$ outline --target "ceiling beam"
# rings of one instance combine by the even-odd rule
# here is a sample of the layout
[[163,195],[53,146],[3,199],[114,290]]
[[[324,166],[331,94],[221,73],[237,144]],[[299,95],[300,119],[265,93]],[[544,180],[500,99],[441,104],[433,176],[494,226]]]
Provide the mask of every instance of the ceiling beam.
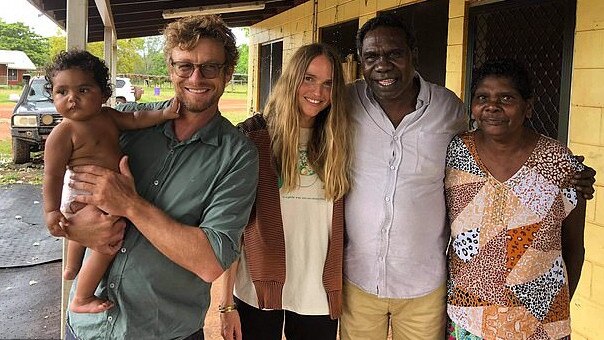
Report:
[[115,26],[113,20],[113,16],[110,4],[109,5],[109,0],[94,0],[96,5],[97,11],[98,11],[103,23],[105,27],[109,27],[113,28],[114,32],[113,32],[115,35]]
[[[253,0],[123,0],[88,0],[88,41],[103,41],[105,33],[105,26],[114,27],[118,39],[158,35],[165,25],[174,20],[164,20],[161,12],[166,9],[173,9],[200,6],[200,2],[204,5],[233,4],[249,2]],[[266,8],[262,11],[252,11],[240,13],[230,13],[222,14],[223,19],[229,27],[242,27],[249,26],[271,17],[307,0],[266,0]],[[66,0],[27,0],[62,28],[66,26]]]

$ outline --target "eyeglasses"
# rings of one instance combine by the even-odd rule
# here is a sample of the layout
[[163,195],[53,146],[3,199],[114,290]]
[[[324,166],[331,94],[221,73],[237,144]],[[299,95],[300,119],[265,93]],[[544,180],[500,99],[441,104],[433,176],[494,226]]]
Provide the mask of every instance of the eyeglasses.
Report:
[[204,64],[198,64],[187,62],[180,62],[171,60],[170,63],[175,72],[177,76],[187,78],[191,76],[196,68],[199,69],[203,77],[207,79],[213,79],[219,76],[221,69],[225,67],[225,64],[210,63]]

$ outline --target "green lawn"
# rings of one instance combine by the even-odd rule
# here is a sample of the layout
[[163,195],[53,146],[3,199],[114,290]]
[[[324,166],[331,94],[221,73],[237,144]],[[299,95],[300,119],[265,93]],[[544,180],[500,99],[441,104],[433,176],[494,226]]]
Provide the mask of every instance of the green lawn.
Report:
[[233,124],[235,125],[243,121],[248,118],[249,118],[249,115],[247,111],[243,112],[222,112],[222,115],[226,118]]
[[41,153],[34,153],[35,162],[21,165],[15,165],[12,163],[11,150],[11,140],[0,140],[0,185],[5,185],[17,183],[40,184],[42,183],[43,175],[43,169],[41,159]]
[[0,104],[5,103],[13,103],[14,105],[14,102],[9,101],[9,95],[11,94],[15,94],[20,95],[22,91],[22,86],[0,86]]
[[[139,102],[149,102],[162,101],[174,97],[174,90],[171,86],[169,87],[163,87],[159,88],[159,95],[155,95],[154,87],[143,87],[144,92]],[[247,99],[247,85],[236,85],[228,84],[222,97],[229,99]]]
[[11,141],[9,140],[0,140],[0,162],[3,162],[11,158]]

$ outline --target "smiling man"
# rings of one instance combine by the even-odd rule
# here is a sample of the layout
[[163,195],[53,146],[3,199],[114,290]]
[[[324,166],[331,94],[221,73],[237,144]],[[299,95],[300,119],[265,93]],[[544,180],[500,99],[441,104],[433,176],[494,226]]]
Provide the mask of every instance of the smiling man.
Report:
[[[396,16],[380,15],[366,22],[357,34],[357,43],[364,79],[356,82],[349,88],[352,102],[352,115],[356,130],[353,165],[351,171],[354,185],[346,198],[345,206],[347,242],[344,253],[343,311],[340,327],[342,340],[385,340],[390,326],[394,340],[409,339],[444,339],[445,317],[445,249],[448,236],[444,191],[445,159],[448,144],[452,137],[468,128],[462,102],[448,89],[425,81],[415,69],[416,48],[413,35]],[[575,179],[574,184],[587,200],[593,197],[594,170],[587,167]]]
[[[218,101],[232,75],[238,56],[233,35],[218,16],[187,17],[171,23],[164,30],[166,60],[180,106],[178,118],[151,128],[125,133],[120,140],[123,152],[128,156],[120,162],[120,173],[93,166],[74,167],[73,187],[89,191],[90,195],[78,196],[76,200],[94,205],[111,215],[124,217],[129,221],[123,242],[112,265],[99,286],[97,294],[113,302],[115,306],[106,312],[97,314],[68,313],[67,339],[203,339],[203,323],[210,301],[210,284],[238,257],[240,237],[247,222],[255,194],[258,172],[257,151],[251,142],[219,114]],[[101,218],[82,209],[67,225],[66,232],[72,238],[86,245],[94,244],[94,238],[110,239],[89,228],[102,223]],[[122,109],[133,110],[137,107],[125,105]],[[166,102],[154,106],[170,105]]]
[[414,65],[416,50],[413,36],[397,17],[382,15],[368,21],[359,31],[357,41],[364,79],[356,82],[350,89],[353,106],[352,116],[356,124],[355,155],[351,172],[355,184],[346,199],[346,229],[348,240],[345,250],[344,270],[345,274],[343,314],[341,320],[341,336],[342,340],[359,339],[386,339],[390,323],[394,339],[440,339],[444,337],[445,313],[445,252],[446,240],[444,191],[443,186],[445,153],[449,141],[458,133],[466,129],[467,122],[461,101],[448,89],[425,81],[416,71]]

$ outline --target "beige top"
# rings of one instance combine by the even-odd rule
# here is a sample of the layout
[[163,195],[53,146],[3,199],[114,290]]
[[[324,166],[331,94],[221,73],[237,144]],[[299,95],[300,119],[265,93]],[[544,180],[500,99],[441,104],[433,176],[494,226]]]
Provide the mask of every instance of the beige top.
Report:
[[[283,309],[306,315],[329,315],[329,307],[322,279],[331,229],[333,209],[333,202],[325,200],[323,184],[315,172],[309,167],[306,156],[306,145],[312,129],[301,129],[299,166],[300,174],[300,185],[295,191],[287,193],[280,191],[280,204],[284,230],[286,261],[286,279],[283,287],[282,300]],[[234,293],[239,299],[252,306],[258,307],[257,296],[247,266],[244,248],[236,276]]]

